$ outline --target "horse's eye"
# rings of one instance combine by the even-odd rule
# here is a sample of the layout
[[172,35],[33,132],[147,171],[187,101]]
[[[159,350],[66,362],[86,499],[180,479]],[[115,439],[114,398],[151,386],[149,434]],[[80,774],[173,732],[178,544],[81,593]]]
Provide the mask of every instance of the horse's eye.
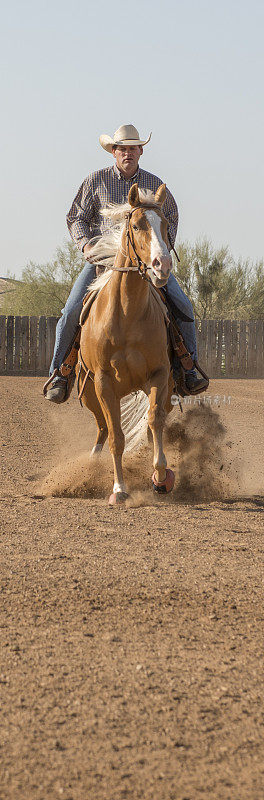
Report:
[[138,230],[138,226],[134,224],[133,225],[133,229],[137,231]]

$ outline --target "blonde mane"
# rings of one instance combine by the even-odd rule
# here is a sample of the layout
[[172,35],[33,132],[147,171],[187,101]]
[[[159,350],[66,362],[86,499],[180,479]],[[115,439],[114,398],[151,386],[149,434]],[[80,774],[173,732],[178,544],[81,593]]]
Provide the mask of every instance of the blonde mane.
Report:
[[[108,281],[111,275],[115,258],[121,243],[121,239],[124,226],[124,221],[128,212],[131,210],[131,205],[127,202],[123,204],[113,203],[108,203],[100,211],[101,216],[108,221],[109,226],[100,237],[94,237],[90,242],[91,247],[89,257],[92,263],[96,266],[101,266],[105,267],[105,272],[93,281],[89,286],[89,290],[101,289]],[[152,206],[155,202],[155,194],[150,190],[139,189],[139,194],[140,202],[147,206]]]

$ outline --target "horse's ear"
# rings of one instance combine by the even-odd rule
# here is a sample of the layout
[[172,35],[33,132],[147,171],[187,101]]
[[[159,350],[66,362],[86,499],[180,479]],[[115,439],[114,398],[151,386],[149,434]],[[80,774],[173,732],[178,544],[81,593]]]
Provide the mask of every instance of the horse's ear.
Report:
[[155,194],[155,203],[161,206],[162,206],[166,199],[166,186],[163,182],[158,188]]
[[135,182],[130,189],[128,197],[128,201],[131,207],[135,207],[140,204],[139,197],[138,186]]

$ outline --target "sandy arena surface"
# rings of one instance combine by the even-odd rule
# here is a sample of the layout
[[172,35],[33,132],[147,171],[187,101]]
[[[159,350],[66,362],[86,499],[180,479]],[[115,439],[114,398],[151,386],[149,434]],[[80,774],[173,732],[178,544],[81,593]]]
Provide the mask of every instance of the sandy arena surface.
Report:
[[0,378],[1,459],[1,648],[0,689],[1,695],[0,800],[225,800],[264,800],[263,622],[263,527],[264,493],[263,460],[264,380],[211,381],[212,406],[184,406],[183,416],[176,409],[166,435],[168,463],[176,470],[176,487],[171,497],[156,499],[149,488],[152,454],[146,445],[136,455],[126,454],[125,463],[131,497],[126,507],[111,509],[106,503],[112,487],[112,468],[108,453],[94,468],[87,454],[95,436],[91,415],[77,405],[76,393],[63,407],[55,407],[41,397],[41,378]]

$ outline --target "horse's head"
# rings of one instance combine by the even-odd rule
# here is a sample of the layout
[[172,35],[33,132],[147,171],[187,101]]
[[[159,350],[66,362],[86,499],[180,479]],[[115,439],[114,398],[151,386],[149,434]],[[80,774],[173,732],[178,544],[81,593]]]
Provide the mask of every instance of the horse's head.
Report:
[[153,199],[153,203],[143,203],[140,198],[137,184],[133,184],[129,192],[128,201],[131,207],[131,211],[128,220],[128,240],[129,254],[133,263],[137,257],[146,267],[151,280],[155,286],[160,287],[166,285],[172,266],[172,260],[169,251],[169,244],[167,234],[168,223],[162,211],[162,207],[166,197],[166,188],[164,183],[159,187]]

